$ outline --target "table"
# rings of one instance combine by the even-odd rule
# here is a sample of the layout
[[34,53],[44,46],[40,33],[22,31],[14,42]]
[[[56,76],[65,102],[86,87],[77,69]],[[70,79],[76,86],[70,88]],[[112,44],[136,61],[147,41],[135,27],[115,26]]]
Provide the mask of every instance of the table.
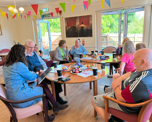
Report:
[[[106,53],[104,54],[110,57],[105,60],[96,59],[92,58],[93,59],[88,59],[82,58],[81,61],[84,62],[95,63],[100,64],[101,62],[110,63],[110,68],[109,66],[110,74],[111,76],[111,70],[113,72],[112,68],[112,64],[115,63],[120,63],[122,59],[122,55],[117,55],[115,60],[114,58],[113,60],[113,54],[111,53]],[[91,57],[90,55],[89,58]]]
[[[99,73],[99,71],[97,77],[92,76],[94,75],[90,76],[89,76],[85,78],[80,76],[76,74],[72,74],[69,72],[64,72],[62,73],[63,77],[67,77],[67,76],[71,75],[70,78],[72,80],[63,83],[68,84],[73,84],[84,83],[91,82],[89,83],[93,82],[93,92],[94,94],[92,95],[96,96],[97,94],[97,80],[98,80],[106,76],[107,76],[107,75],[109,71],[107,67],[106,66],[105,70],[102,70],[102,73]],[[52,88],[52,92],[55,99],[56,99],[55,94],[55,88],[53,80],[58,79],[57,73],[52,73],[50,72],[47,76],[46,78],[51,81]],[[101,71],[101,65],[99,64],[94,64],[96,68],[97,66]],[[63,66],[68,66],[76,63],[69,63],[67,64],[63,64]],[[93,64],[91,63],[86,63],[82,62],[83,65],[88,64]],[[97,114],[94,109],[94,114],[95,118]],[[92,68],[90,68],[83,71],[89,70],[92,71]],[[58,82],[61,83],[63,82]]]
[[1,56],[2,61],[5,61],[5,57],[8,55],[8,51],[7,53],[0,53],[0,58]]

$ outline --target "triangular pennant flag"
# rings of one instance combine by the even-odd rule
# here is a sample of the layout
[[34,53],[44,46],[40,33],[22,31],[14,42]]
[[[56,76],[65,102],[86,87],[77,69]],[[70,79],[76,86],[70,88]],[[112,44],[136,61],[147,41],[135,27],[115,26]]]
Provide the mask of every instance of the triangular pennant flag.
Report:
[[74,10],[76,5],[72,5],[71,8],[71,12],[72,14]]
[[22,15],[20,15],[21,17],[22,20]]
[[38,8],[38,4],[34,4],[32,5],[31,5],[33,9],[37,16]]
[[6,13],[7,12],[2,12],[1,10],[1,14],[4,20]]
[[121,0],[122,2],[123,4],[123,0]]
[[28,11],[28,15],[30,18],[31,14],[31,11]]
[[12,8],[10,11],[13,15],[15,14],[14,11],[15,6],[13,5],[7,5],[7,8],[13,7]]
[[102,2],[102,9],[104,6],[104,2],[105,0],[100,1]]
[[12,18],[13,20],[15,17],[15,13]]
[[65,7],[66,3],[59,3],[65,13]]
[[0,10],[0,14],[2,12],[1,8]]
[[83,3],[84,7],[85,12],[86,10],[86,8],[84,4]]
[[34,15],[34,18],[37,19],[37,15]]
[[18,19],[20,17],[19,13],[17,13]]
[[88,0],[89,4],[90,7],[91,4],[91,0]]
[[75,3],[75,0],[74,1]]
[[17,13],[15,13],[15,17],[17,17]]
[[53,17],[53,13],[54,12],[50,13],[51,17]]
[[9,14],[10,20],[12,18],[11,14]]
[[110,2],[110,0],[105,0],[105,1],[109,6],[110,7],[111,7]]
[[39,10],[40,16],[42,16],[43,12],[43,10]]
[[88,5],[89,5],[88,1],[83,1],[84,4],[87,10],[88,10]]
[[7,21],[9,19],[8,14],[9,13],[6,13]]
[[61,11],[60,9],[59,14],[62,15],[62,10]]
[[26,19],[26,15],[24,15],[25,21]]
[[59,12],[59,8],[55,8],[57,15]]
[[44,16],[44,15],[41,16],[43,20]]
[[28,20],[29,19],[29,15],[27,15]]

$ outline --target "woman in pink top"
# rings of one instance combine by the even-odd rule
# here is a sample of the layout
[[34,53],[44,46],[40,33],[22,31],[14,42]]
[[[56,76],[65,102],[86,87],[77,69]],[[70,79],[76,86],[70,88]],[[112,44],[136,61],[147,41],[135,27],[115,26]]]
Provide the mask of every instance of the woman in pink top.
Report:
[[124,71],[126,72],[130,72],[134,70],[134,64],[132,63],[134,52],[135,54],[135,49],[133,44],[132,41],[126,41],[123,48],[123,52],[124,52],[121,62],[119,70],[119,74],[122,75]]

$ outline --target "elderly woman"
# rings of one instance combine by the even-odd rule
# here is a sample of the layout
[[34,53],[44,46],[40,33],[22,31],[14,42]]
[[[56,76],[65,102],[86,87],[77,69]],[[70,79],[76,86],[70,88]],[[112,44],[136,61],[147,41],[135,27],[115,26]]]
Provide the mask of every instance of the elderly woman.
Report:
[[80,41],[81,40],[77,39],[75,41],[75,46],[72,47],[70,53],[72,56],[73,54],[74,59],[76,62],[80,62],[79,55],[82,54],[86,55],[87,53],[87,52],[83,45],[80,45]]
[[143,43],[137,43],[136,46],[136,51],[140,49],[146,48],[146,45]]
[[[7,98],[11,100],[18,101],[28,99],[35,96],[42,95],[44,91],[45,95],[46,93],[46,97],[52,104],[54,113],[55,113],[68,107],[67,105],[60,105],[54,98],[50,90],[45,82],[42,82],[42,83],[38,85],[36,81],[39,74],[40,75],[43,73],[40,71],[35,73],[28,70],[27,61],[25,55],[25,47],[22,45],[17,44],[13,46],[7,57],[7,59],[3,69],[3,74],[6,87],[7,91]],[[13,107],[20,108],[25,108],[33,105],[37,103],[42,99],[40,98],[36,99],[31,101],[19,104],[12,104]],[[47,116],[48,118],[48,122],[52,122],[54,120],[55,116],[52,114],[51,116]],[[27,81],[33,81],[33,83],[29,85]],[[46,109],[48,109],[48,107],[46,104]]]
[[[68,48],[66,44],[66,41],[64,40],[60,40],[59,45],[55,50],[55,59],[53,59],[59,62],[59,64],[69,63],[68,58],[67,58],[69,53]],[[65,49],[66,47],[66,51]]]

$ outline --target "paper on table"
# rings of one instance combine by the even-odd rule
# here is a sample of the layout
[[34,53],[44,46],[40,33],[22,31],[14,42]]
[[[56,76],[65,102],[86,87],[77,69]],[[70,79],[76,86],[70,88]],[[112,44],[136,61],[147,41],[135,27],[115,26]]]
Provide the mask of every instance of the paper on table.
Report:
[[84,57],[81,59],[92,59],[92,57]]
[[[85,78],[94,74],[93,73],[92,71],[84,71],[81,73],[76,74],[78,75]],[[98,70],[99,73],[102,73],[102,70]]]

